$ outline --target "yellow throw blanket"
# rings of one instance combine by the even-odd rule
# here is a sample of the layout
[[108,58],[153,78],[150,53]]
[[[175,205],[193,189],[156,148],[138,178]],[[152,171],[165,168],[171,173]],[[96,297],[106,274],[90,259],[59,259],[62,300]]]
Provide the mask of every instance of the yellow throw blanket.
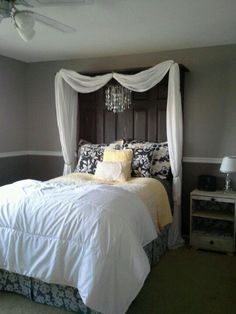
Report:
[[100,184],[113,185],[134,193],[138,195],[149,209],[150,213],[158,231],[162,230],[168,224],[172,223],[172,215],[167,193],[164,187],[161,182],[152,178],[143,178],[139,177],[131,178],[128,181],[120,183],[121,182],[109,182],[101,180],[96,179],[93,174],[81,173],[71,173],[71,174],[53,179],[52,180],[60,181],[65,182],[71,182],[81,184]]

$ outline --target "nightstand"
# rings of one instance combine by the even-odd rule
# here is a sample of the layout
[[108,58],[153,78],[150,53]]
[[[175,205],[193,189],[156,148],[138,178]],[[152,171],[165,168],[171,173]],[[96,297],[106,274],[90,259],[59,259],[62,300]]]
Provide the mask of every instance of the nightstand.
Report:
[[191,192],[190,209],[190,245],[196,248],[225,252],[231,254],[235,252],[235,231],[236,227],[235,220],[236,192],[225,193],[224,191],[209,192],[205,191],[195,190]]

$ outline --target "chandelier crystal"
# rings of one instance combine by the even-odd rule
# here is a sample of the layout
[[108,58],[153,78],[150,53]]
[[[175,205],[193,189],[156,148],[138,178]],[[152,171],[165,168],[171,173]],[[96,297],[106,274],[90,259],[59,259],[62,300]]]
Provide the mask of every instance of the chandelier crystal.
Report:
[[131,90],[128,89],[122,86],[123,85],[109,85],[106,90],[105,93],[105,104],[107,108],[109,111],[113,111],[113,113],[123,112],[125,110],[130,108],[131,102]]

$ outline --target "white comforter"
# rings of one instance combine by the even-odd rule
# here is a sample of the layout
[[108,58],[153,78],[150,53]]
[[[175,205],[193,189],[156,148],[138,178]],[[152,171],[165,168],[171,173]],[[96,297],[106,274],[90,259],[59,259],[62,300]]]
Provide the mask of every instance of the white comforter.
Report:
[[142,247],[157,237],[156,231],[149,213],[143,202],[135,194],[116,187],[95,184],[91,185],[56,182],[43,182],[32,180],[24,180],[0,188],[0,268],[13,272],[37,278],[46,282],[77,287],[84,303],[91,308],[104,314],[117,314],[124,313],[141,288],[146,277],[150,270],[149,262]]

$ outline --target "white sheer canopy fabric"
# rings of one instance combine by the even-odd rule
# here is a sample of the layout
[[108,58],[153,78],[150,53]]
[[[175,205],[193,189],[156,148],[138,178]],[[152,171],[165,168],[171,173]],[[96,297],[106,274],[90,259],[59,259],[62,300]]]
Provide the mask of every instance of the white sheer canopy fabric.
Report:
[[[75,90],[70,87],[65,81],[56,76],[55,82],[56,94],[56,107],[57,121],[59,130],[59,134],[62,148],[62,152],[64,159],[65,164],[63,174],[71,173],[74,169],[75,160],[76,142],[77,118],[77,94]],[[68,104],[70,105],[63,105]]]
[[168,248],[175,248],[185,244],[181,236],[181,202],[182,180],[182,162],[183,140],[183,121],[181,100],[180,85],[180,79],[179,68],[177,64],[173,64],[169,71],[169,77],[173,77],[171,81],[169,78],[168,89],[167,114],[167,133],[168,147],[170,159],[171,168],[173,176],[173,192],[172,192],[174,204],[173,215],[173,223],[170,229],[168,239]]
[[75,160],[76,136],[77,102],[76,92],[89,93],[97,90],[104,86],[113,78],[125,87],[133,91],[142,92],[149,90],[161,81],[169,70],[169,80],[167,106],[167,137],[170,154],[170,162],[173,174],[174,219],[170,229],[169,238],[169,249],[184,244],[181,235],[181,196],[182,174],[182,151],[183,133],[182,110],[180,90],[179,67],[174,61],[170,60],[161,63],[153,67],[133,75],[114,73],[110,73],[92,77],[79,74],[74,71],[62,69],[56,74],[55,83],[55,93],[57,117],[60,139],[62,147],[62,151],[65,163],[63,174],[67,174],[73,171]]

